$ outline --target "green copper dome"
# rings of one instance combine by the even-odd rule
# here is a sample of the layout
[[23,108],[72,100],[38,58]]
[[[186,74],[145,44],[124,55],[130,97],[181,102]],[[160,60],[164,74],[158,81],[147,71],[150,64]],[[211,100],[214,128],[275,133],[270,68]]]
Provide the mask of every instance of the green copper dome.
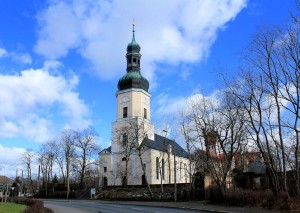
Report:
[[139,44],[135,41],[135,36],[134,32],[135,32],[133,28],[133,35],[132,40],[127,46],[127,53],[131,53],[132,52],[139,53],[141,49]]
[[138,43],[134,40],[132,40],[127,46],[127,52],[135,52],[139,53],[141,48],[140,47]]
[[128,72],[121,78],[120,79],[118,83],[118,89],[119,91],[128,89],[133,88],[143,89],[144,90],[148,92],[149,87],[149,83],[148,80],[143,77],[140,73],[141,72],[134,71],[132,72]]
[[137,42],[135,41],[134,28],[133,30],[133,34],[132,41],[128,44],[127,48],[127,52],[126,56],[127,60],[127,65],[126,74],[121,78],[120,79],[118,83],[118,89],[119,91],[127,89],[134,88],[142,89],[148,92],[149,87],[149,83],[148,80],[143,77],[140,72],[140,62],[141,54],[139,53],[141,48]]

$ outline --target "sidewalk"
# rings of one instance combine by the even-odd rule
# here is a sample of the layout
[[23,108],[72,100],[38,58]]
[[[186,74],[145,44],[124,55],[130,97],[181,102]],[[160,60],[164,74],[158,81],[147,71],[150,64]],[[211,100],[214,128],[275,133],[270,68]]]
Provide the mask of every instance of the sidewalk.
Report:
[[100,201],[98,202],[109,203],[125,204],[136,205],[142,205],[153,206],[164,207],[183,208],[197,210],[201,210],[213,212],[226,213],[284,213],[289,211],[283,211],[269,210],[261,208],[251,207],[235,207],[216,205],[207,204],[205,201],[198,201],[176,202],[157,202],[147,201],[149,202],[141,201]]

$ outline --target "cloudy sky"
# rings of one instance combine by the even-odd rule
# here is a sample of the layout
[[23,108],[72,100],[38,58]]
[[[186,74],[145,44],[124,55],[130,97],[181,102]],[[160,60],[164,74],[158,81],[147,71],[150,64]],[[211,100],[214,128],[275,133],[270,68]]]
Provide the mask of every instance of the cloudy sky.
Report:
[[28,148],[36,150],[40,144],[57,137],[64,128],[78,129],[93,126],[99,134],[99,142],[102,148],[109,146],[111,135],[111,124],[116,118],[116,102],[115,95],[118,79],[126,73],[125,49],[132,37],[132,21],[135,20],[136,28],[136,41],[141,45],[141,72],[150,82],[152,122],[161,127],[162,118],[169,117],[185,104],[187,98],[198,93],[208,97],[223,86],[219,77],[219,69],[225,69],[230,76],[237,68],[240,58],[240,54],[260,27],[267,25],[281,25],[287,22],[295,1],[265,0],[166,0],[162,1],[154,0],[149,1],[129,0],[125,1],[109,0],[68,0],[64,1],[54,0],[41,1],[37,0],[2,0],[0,10],[0,174],[13,174],[21,153]]

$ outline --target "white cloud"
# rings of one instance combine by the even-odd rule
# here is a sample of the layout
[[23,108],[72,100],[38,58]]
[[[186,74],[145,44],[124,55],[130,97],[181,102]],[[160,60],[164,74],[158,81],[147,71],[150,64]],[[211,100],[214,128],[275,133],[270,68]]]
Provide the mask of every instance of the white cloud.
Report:
[[31,56],[27,53],[10,53],[10,54],[15,61],[25,64],[31,64],[32,62]]
[[[22,172],[23,170],[23,176],[27,178],[27,173],[26,166],[23,162],[22,164],[22,158],[23,154],[27,151],[25,148],[13,147],[8,147],[2,146],[0,143],[0,175],[4,175],[12,179],[16,178],[16,173],[18,176],[22,176]],[[37,152],[31,151],[34,157],[33,156],[32,166],[31,164],[32,176],[33,178],[37,178],[39,164],[37,160],[38,154]]]
[[198,92],[189,96],[183,97],[172,97],[168,94],[163,93],[157,96],[156,103],[155,103],[158,107],[158,108],[154,113],[155,116],[159,118],[161,115],[170,116],[176,117],[181,112],[189,110],[192,105],[196,103],[200,103],[204,100],[208,101],[216,106],[220,103],[219,98],[220,100],[220,92],[221,91],[217,90],[208,95],[209,96],[204,96],[204,95]]
[[52,74],[48,71],[40,69],[29,69],[21,72],[20,75],[0,75],[0,138],[15,137],[25,137],[40,142],[56,137],[57,131],[61,131],[63,127],[76,128],[84,128],[91,124],[89,117],[89,110],[88,108],[75,90],[78,84],[78,80],[77,76],[73,75],[68,79],[58,74]]
[[25,64],[31,64],[32,62],[31,56],[27,53],[8,52],[6,49],[0,48],[0,58],[3,57],[9,56],[9,57],[15,61]]
[[0,49],[0,58],[6,56],[7,55],[7,51],[5,49],[1,48]]
[[0,157],[1,155],[0,165],[4,164],[9,165],[16,165],[14,164],[19,163],[21,162],[16,162],[21,158],[17,157],[16,159],[16,156],[22,156],[22,155],[26,150],[24,148],[10,147],[5,147],[0,144]]
[[40,12],[37,17],[39,24],[39,38],[35,47],[36,52],[43,55],[49,59],[55,59],[66,56],[70,50],[74,49],[80,54],[91,62],[99,76],[107,79],[115,77],[125,72],[126,63],[124,58],[126,45],[131,40],[130,25],[134,17],[137,23],[136,32],[136,39],[142,47],[142,73],[151,80],[155,77],[156,63],[166,63],[172,65],[176,65],[180,63],[191,63],[199,61],[208,55],[210,47],[215,40],[219,30],[224,28],[227,23],[235,18],[238,13],[246,6],[246,0],[215,0],[167,1],[154,0],[145,2],[136,0],[124,1],[87,0],[79,1],[53,1],[48,8]]
[[5,147],[0,144],[0,175],[4,175],[8,177],[15,177],[16,172],[16,168],[21,164],[20,160],[20,156],[25,152],[25,149],[23,148],[11,147]]

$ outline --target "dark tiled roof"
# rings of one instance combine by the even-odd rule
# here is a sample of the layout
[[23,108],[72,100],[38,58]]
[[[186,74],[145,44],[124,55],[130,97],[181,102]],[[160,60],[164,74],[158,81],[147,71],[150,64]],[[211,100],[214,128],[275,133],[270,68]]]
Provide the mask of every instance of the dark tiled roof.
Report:
[[172,153],[174,154],[174,148],[172,147],[175,147],[175,155],[179,157],[189,158],[188,157],[188,153],[178,144],[175,141],[159,135],[155,133],[154,137],[154,141],[150,139],[148,139],[143,142],[145,146],[149,147],[149,148],[157,150],[166,152],[168,148],[168,145],[171,145],[172,149]]
[[263,163],[259,157],[257,157],[252,164],[249,169],[248,172],[251,172],[257,174],[266,174],[266,167],[264,163]]
[[105,151],[109,151],[107,152],[111,153],[111,146],[107,148],[102,150],[101,152]]

